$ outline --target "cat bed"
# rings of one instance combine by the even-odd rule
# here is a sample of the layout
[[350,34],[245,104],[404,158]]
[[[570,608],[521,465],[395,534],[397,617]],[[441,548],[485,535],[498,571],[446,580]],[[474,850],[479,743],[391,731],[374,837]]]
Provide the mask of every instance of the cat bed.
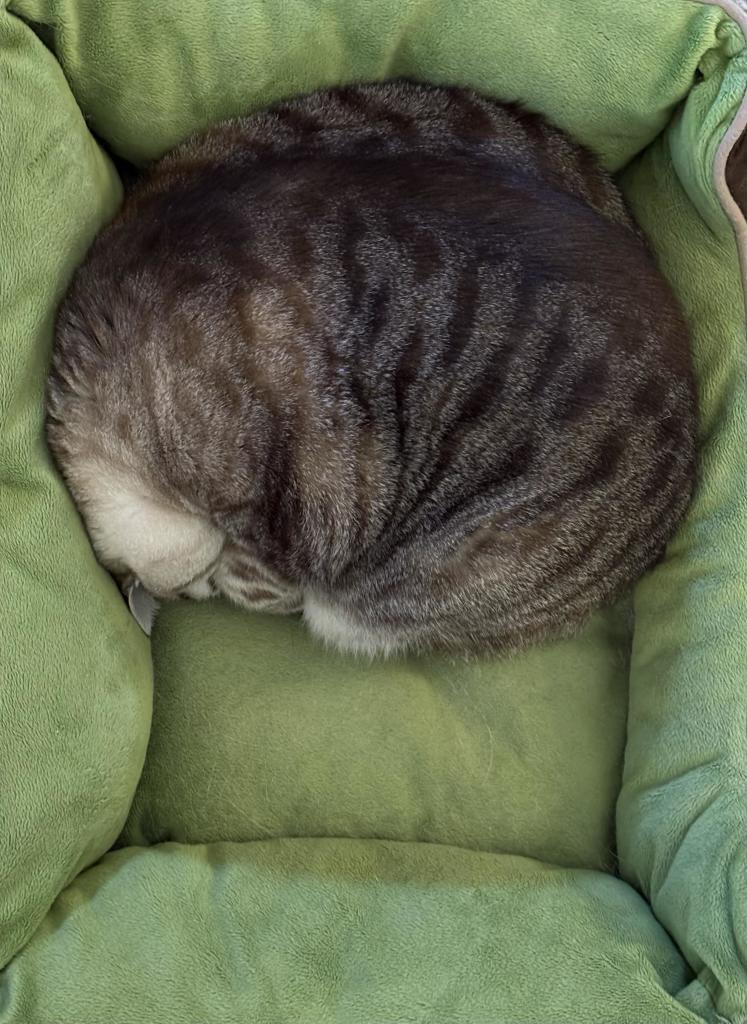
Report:
[[[747,247],[745,224],[723,181],[726,156],[747,119],[747,10],[678,0],[358,0],[128,0],[8,0],[0,3],[0,975],[0,1024],[291,1024],[435,1022],[439,1024],[681,1024],[747,1021],[747,457],[745,299],[737,246]],[[508,658],[463,663],[434,658],[369,663],[324,652],[296,621],[249,615],[217,603],[164,608],[149,643],[94,555],[43,442],[43,395],[55,308],[85,250],[121,200],[121,184],[107,151],[141,165],[209,122],[327,84],[399,76],[463,84],[540,110],[598,152],[620,183],[691,321],[701,407],[699,484],[691,511],[660,565],[618,606],[596,615],[580,636]]]

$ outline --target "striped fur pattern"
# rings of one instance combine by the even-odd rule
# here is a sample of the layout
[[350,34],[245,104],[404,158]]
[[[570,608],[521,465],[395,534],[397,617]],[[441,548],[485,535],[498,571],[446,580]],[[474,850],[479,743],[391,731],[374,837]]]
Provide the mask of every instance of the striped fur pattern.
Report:
[[537,116],[464,90],[399,82],[357,85],[293,99],[263,113],[227,122],[181,145],[149,171],[93,246],[59,311],[49,393],[48,439],[103,563],[118,575],[133,574],[158,597],[225,595],[243,606],[282,613],[300,611],[314,633],[339,649],[377,654],[427,650],[504,652],[576,630],[592,610],[614,598],[660,558],[688,504],[695,474],[695,402],[687,327],[616,187],[589,153]]

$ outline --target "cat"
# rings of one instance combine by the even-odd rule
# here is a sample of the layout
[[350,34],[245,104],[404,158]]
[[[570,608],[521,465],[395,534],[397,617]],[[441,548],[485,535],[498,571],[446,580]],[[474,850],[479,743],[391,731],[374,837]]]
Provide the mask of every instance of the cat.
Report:
[[394,81],[332,89],[282,102],[267,111],[217,124],[160,159],[128,195],[118,215],[95,241],[59,310],[48,393],[48,440],[103,565],[162,599],[223,595],[246,607],[281,613],[301,612],[312,633],[339,650],[380,656],[434,650],[461,654],[504,653],[577,631],[593,610],[611,601],[658,561],[688,506],[695,478],[696,403],[688,331],[679,307],[616,187],[591,153],[537,115],[464,89]]

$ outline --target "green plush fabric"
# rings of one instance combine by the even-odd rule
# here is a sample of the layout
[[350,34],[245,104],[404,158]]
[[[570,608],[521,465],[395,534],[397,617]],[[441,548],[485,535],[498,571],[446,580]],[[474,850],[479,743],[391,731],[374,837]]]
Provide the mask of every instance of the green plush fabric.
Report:
[[[179,1022],[229,1024],[415,1024],[576,1024],[697,1024],[698,1018],[672,997],[688,974],[675,948],[642,899],[620,881],[603,874],[549,868],[527,860],[430,845],[356,841],[282,840],[240,845],[165,846],[112,853],[65,891],[24,953],[7,969],[0,1009],[2,1024],[146,1024]],[[74,980],[64,983],[73,965]]]
[[697,975],[679,998],[708,1017],[713,1002],[727,1021],[747,1020],[747,752],[747,542],[747,374],[743,280],[747,279],[747,250],[742,255],[742,280],[734,233],[717,201],[712,172],[721,138],[745,100],[747,57],[742,30],[727,20],[717,30],[721,45],[705,54],[700,64],[701,77],[661,138],[627,168],[621,179],[638,221],[655,241],[660,262],[678,291],[693,327],[696,370],[701,381],[700,484],[684,530],[666,563],[641,582],[636,591],[636,625],[631,659],[629,724],[624,783],[618,806],[618,846],[623,873],[645,892]]
[[[701,381],[700,484],[688,518],[666,562],[642,580],[636,591],[636,620],[630,670],[630,707],[624,783],[618,807],[618,845],[623,872],[651,898],[654,909],[698,973],[698,980],[683,997],[695,1007],[713,997],[727,1021],[747,1019],[747,755],[747,544],[747,427],[744,305],[734,238],[724,218],[713,231],[697,215],[675,174],[675,161],[685,160],[684,145],[695,159],[710,147],[708,136],[682,140],[682,123],[690,113],[686,109],[670,130],[627,169],[622,179],[637,219],[656,241],[660,261],[677,288],[695,331],[696,367]],[[747,52],[742,52],[731,71],[747,84]]]
[[154,159],[191,132],[219,118],[245,113],[282,97],[344,81],[408,75],[433,81],[464,84],[541,109],[600,153],[611,168],[618,169],[655,137],[689,89],[702,53],[717,42],[716,35],[724,19],[719,11],[680,0],[619,4],[612,0],[567,0],[553,4],[532,0],[516,4],[500,0],[231,0],[148,3],[144,1],[102,3],[98,0],[9,0],[10,10],[43,26],[92,129],[133,161]]
[[280,836],[340,836],[417,840],[516,853],[567,866],[613,867],[614,804],[620,785],[626,725],[627,663],[621,652],[629,625],[626,609],[595,618],[582,641],[569,641],[506,663],[454,664],[433,658],[396,663],[356,663],[323,650],[295,620],[246,615],[234,608],[197,604],[164,610],[154,633],[156,688],[153,727],[146,766],[122,842],[252,840]]
[[[0,966],[13,960],[0,977],[0,1024],[163,1024],[178,1020],[369,1024],[410,1020],[477,1024],[743,1022],[747,1016],[746,579],[744,308],[733,236],[714,195],[713,155],[747,89],[743,36],[718,8],[676,0],[564,0],[555,4],[501,0],[238,0],[101,3],[97,0],[14,0],[0,15],[0,416]],[[110,581],[96,566],[76,515],[51,467],[41,439],[42,392],[54,307],[86,245],[116,207],[120,186],[88,129],[129,160],[146,161],[209,121],[329,82],[399,75],[465,83],[538,108],[594,147],[620,178],[692,320],[701,399],[701,481],[693,509],[664,562],[620,607],[595,616],[582,636],[507,660],[467,664],[428,659],[372,665],[323,653],[291,622],[249,616],[217,605],[168,608],[152,637],[157,699],[149,737],[151,676],[147,647]],[[117,851],[79,876],[39,923],[62,887],[111,845],[127,816],[149,738],[148,757]],[[615,849],[624,880],[612,877]]]
[[54,59],[24,26],[0,11],[0,509],[0,964],[4,964],[31,935],[62,886],[112,845],[126,815],[144,758],[150,712],[150,667],[147,646],[118,600],[115,587],[95,562],[66,493],[51,465],[42,441],[42,394],[50,345],[52,315],[74,265],[119,202],[120,190],[116,177],[87,132],[83,118]]

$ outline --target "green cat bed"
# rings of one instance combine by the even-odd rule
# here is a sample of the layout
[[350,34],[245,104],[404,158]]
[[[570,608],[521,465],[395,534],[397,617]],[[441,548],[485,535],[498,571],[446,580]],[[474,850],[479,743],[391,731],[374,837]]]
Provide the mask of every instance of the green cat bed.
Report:
[[[726,154],[747,118],[746,10],[674,0],[211,0],[127,0],[14,0],[0,3],[0,963],[0,1024],[656,1024],[747,1021],[747,442],[744,296],[735,233],[746,229],[722,178]],[[692,323],[701,401],[699,487],[690,514],[661,565],[619,606],[595,617],[581,636],[508,659],[463,664],[430,658],[370,665],[320,651],[295,621],[253,617],[220,605],[173,606],[162,612],[150,646],[96,559],[42,441],[42,402],[54,310],[77,262],[122,198],[118,177],[96,140],[136,164],[154,158],[197,127],[327,83],[401,75],[468,84],[541,110],[594,148],[618,177]]]

